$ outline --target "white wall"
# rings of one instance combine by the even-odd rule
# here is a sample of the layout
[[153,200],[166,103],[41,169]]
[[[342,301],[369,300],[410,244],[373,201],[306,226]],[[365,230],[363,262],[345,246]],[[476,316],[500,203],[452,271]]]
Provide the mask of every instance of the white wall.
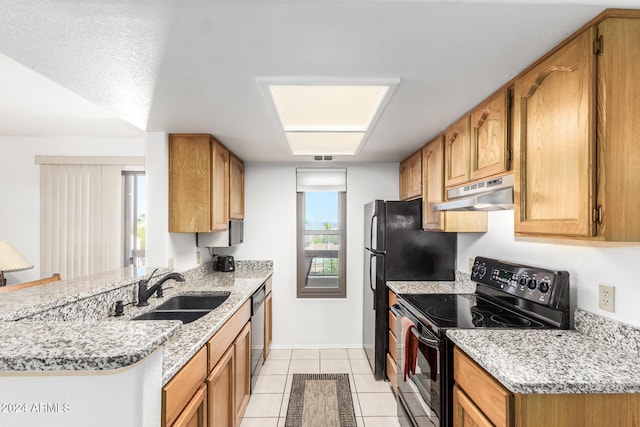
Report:
[[274,259],[273,289],[274,319],[274,347],[332,347],[361,346],[362,338],[363,240],[364,218],[363,205],[374,199],[398,199],[398,163],[347,165],[347,299],[296,299],[296,166],[258,163],[248,163],[245,168],[245,241],[242,245],[225,251],[241,259]]
[[[521,238],[514,237],[514,219],[513,210],[489,212],[489,231],[485,234],[458,234],[458,269],[468,272],[469,257],[484,256],[555,269],[567,270],[570,274],[573,304],[578,307],[602,316],[618,320],[636,326],[640,326],[640,281],[634,269],[640,261],[640,244],[586,242],[575,240]],[[615,314],[598,309],[598,285],[601,283],[615,286]]]
[[144,138],[49,137],[0,137],[0,199],[2,203],[0,211],[0,240],[6,240],[34,265],[34,269],[6,274],[9,285],[40,278],[39,260],[40,256],[40,224],[39,167],[34,162],[35,155],[90,156],[144,156]]

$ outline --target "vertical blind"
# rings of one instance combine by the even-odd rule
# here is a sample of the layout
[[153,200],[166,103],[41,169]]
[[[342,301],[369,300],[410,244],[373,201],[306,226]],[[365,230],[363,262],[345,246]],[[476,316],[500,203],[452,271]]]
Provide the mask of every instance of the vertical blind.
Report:
[[96,164],[88,165],[66,164],[40,164],[41,225],[40,230],[40,273],[43,278],[59,272],[64,280],[117,268],[120,264],[121,226],[121,166]]

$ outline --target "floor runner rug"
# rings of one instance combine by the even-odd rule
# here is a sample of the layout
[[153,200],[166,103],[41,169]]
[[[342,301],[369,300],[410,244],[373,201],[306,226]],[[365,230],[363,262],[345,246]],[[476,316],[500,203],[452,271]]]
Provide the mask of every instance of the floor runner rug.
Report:
[[286,418],[285,427],[356,427],[356,422],[351,393],[348,374],[294,374]]

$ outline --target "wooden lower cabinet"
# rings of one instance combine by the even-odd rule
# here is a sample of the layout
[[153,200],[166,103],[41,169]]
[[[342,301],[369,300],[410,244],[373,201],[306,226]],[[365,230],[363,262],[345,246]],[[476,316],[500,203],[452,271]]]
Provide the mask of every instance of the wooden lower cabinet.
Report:
[[454,427],[482,426],[545,427],[565,427],[638,426],[640,419],[640,394],[525,394],[511,393],[458,348],[454,348]]
[[273,314],[272,293],[269,291],[265,299],[265,313],[264,336],[264,360],[266,361],[270,350],[273,338],[273,327],[272,323],[273,319]]
[[175,424],[179,418],[184,421],[187,416],[183,416],[190,407],[205,380],[207,372],[207,352],[204,346],[191,359],[162,389],[162,412],[161,423],[162,427],[177,425],[183,426],[191,424]]
[[386,365],[387,375],[391,384],[393,391],[397,393],[397,368],[395,360],[391,356],[390,354],[387,354],[386,359]]
[[175,422],[172,427],[207,427],[208,416],[207,411],[207,388],[206,384],[202,384],[196,393]]
[[234,344],[234,370],[235,408],[236,426],[239,426],[248,403],[250,396],[251,354],[251,324],[248,322],[238,336]]
[[250,318],[251,300],[244,303],[220,329],[162,389],[162,427],[239,427],[250,397],[251,349],[251,327]]
[[230,347],[224,354],[218,363],[207,378],[206,382],[208,393],[208,427],[235,427],[236,414],[234,398],[235,379],[234,378],[234,347]]
[[453,408],[454,426],[459,427],[492,427],[493,425],[489,420],[482,412],[469,398],[456,384],[453,393]]

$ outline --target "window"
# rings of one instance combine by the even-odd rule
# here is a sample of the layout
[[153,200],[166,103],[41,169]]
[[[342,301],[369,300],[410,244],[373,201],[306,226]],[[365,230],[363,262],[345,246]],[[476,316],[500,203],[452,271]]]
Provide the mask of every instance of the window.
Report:
[[123,232],[123,252],[124,256],[123,263],[125,267],[131,266],[140,267],[145,266],[145,243],[146,221],[146,178],[144,172],[122,171],[123,183],[123,193],[124,197],[123,206],[124,211]]
[[346,169],[307,169],[299,168],[297,172],[297,294],[298,298],[346,298],[346,234],[345,230],[346,218]]

